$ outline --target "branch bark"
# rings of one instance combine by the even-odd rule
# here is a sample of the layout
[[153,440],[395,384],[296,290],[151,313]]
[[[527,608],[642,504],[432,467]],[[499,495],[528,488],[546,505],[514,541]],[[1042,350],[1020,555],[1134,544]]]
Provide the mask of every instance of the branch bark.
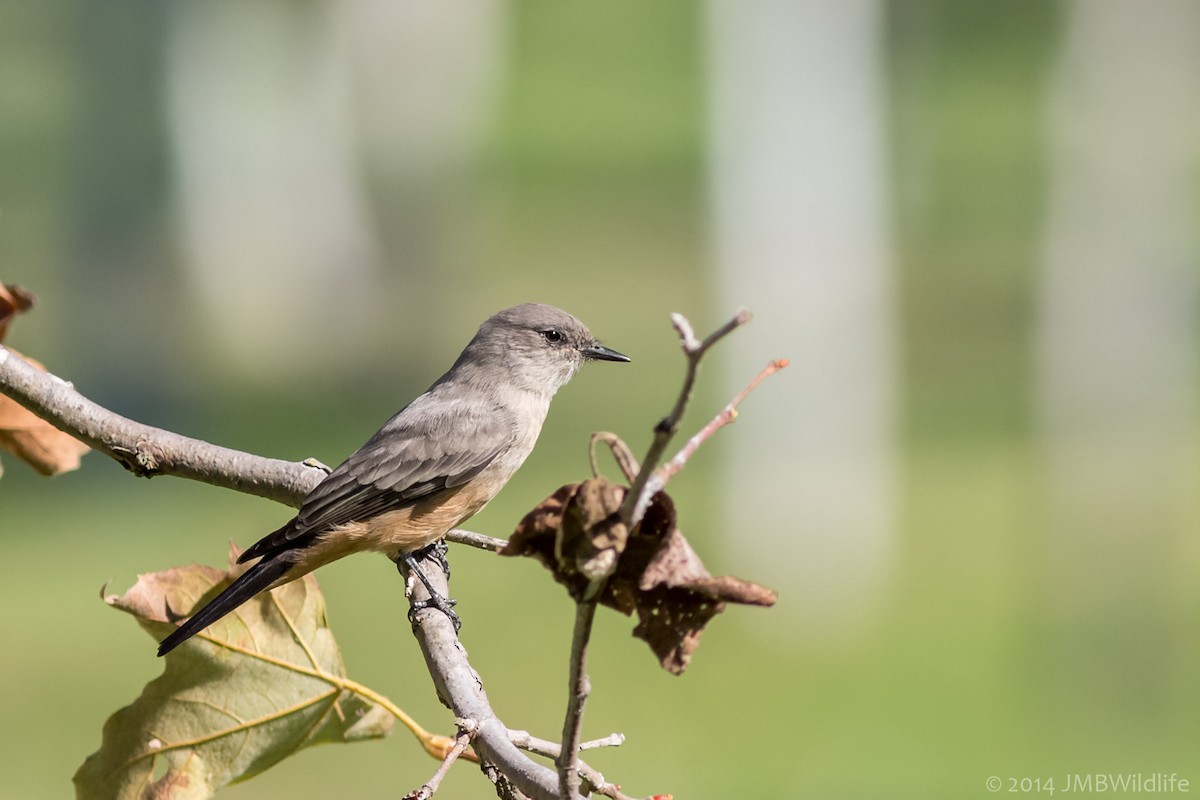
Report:
[[[619,519],[626,531],[632,531],[640,521],[652,497],[661,490],[670,474],[658,470],[658,464],[675,434],[693,395],[699,364],[709,349],[731,332],[750,321],[750,312],[743,307],[727,322],[703,340],[697,339],[692,324],[681,314],[673,314],[671,318],[687,362],[685,378],[674,407],[655,427],[652,442],[640,467],[624,447],[613,447],[618,438],[608,434],[593,434],[589,453],[593,474],[598,473],[594,447],[598,441],[607,441],[626,475],[635,470],[628,492],[619,511]],[[586,672],[586,662],[593,621],[600,594],[616,567],[614,558],[603,574],[592,575],[587,589],[577,601],[576,616],[569,662],[569,690],[558,765],[559,786],[562,797],[571,797],[579,792],[581,767],[578,758],[584,708],[591,689]],[[732,420],[738,403],[770,372],[765,371],[726,408],[727,419],[709,430],[690,447],[692,451],[718,427]],[[767,370],[774,371],[786,365],[786,361],[772,363]],[[691,451],[680,457],[676,472],[680,469]]]
[[[486,772],[489,765],[495,766],[521,794],[537,800],[554,800],[560,797],[556,772],[529,759],[511,740],[509,730],[491,709],[481,678],[472,667],[448,617],[433,607],[416,613],[413,633],[420,646],[439,698],[458,718],[471,720],[475,725],[473,745],[481,760],[481,766]],[[449,595],[448,582],[443,568],[432,559],[425,559],[420,566],[436,591],[444,597]],[[398,566],[404,571],[410,602],[429,600],[429,594],[423,582],[406,573],[402,561]],[[577,792],[568,797],[581,797]]]
[[592,593],[589,597],[582,598],[577,604],[569,667],[569,695],[562,736],[562,743],[558,759],[558,785],[562,797],[574,796],[580,790],[578,753],[580,748],[583,709],[591,690],[586,671],[587,651],[597,605],[596,595]]
[[631,529],[639,522],[651,498],[662,486],[655,488],[648,485],[670,441],[678,430],[680,423],[692,396],[700,362],[710,348],[734,330],[750,321],[751,315],[748,309],[742,308],[727,322],[703,340],[697,339],[691,324],[682,314],[673,314],[671,318],[680,340],[680,345],[687,360],[687,367],[683,384],[673,410],[655,426],[653,439],[639,471],[632,483],[620,516]]
[[7,348],[0,346],[0,391],[48,422],[116,461],[136,476],[174,475],[262,497],[295,507],[327,473],[311,464],[267,458],[219,446],[133,421],[107,410],[78,393],[71,383],[34,367]]
[[[160,475],[176,476],[269,499],[296,508],[304,498],[328,473],[312,460],[297,462],[269,458],[220,446],[133,421],[104,408],[80,394],[70,382],[36,368],[9,349],[0,344],[0,391],[44,420],[118,462],[136,476],[151,478]],[[504,540],[456,528],[445,537],[449,541],[495,552],[504,547]]]

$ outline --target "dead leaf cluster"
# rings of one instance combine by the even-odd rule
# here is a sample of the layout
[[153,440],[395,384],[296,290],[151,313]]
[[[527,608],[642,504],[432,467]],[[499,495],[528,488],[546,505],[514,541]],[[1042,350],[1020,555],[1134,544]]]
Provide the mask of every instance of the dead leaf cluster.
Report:
[[665,492],[655,494],[640,523],[628,532],[618,514],[628,488],[601,478],[562,486],[521,520],[502,555],[533,557],[540,561],[577,601],[602,571],[612,571],[599,596],[600,603],[628,615],[638,614],[634,635],[646,641],[664,669],[678,675],[686,669],[706,624],[730,603],[770,606],[776,602],[776,593],[766,587],[730,576],[712,576],[677,526],[675,504]]

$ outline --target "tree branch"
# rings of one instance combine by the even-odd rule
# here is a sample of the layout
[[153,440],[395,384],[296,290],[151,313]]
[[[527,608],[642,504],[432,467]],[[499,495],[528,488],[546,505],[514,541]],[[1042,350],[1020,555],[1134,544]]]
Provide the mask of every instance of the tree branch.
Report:
[[688,460],[702,444],[718,430],[736,419],[738,415],[738,407],[755,388],[767,377],[785,368],[789,363],[787,359],[777,359],[770,362],[703,428],[688,440],[680,451],[660,468],[654,472],[646,482],[644,491],[649,498],[663,489],[668,481],[681,470]]
[[[609,444],[625,474],[637,469],[629,490],[618,512],[620,523],[631,533],[645,512],[650,500],[666,482],[658,473],[657,466],[676,432],[693,394],[699,364],[709,349],[732,331],[751,320],[750,312],[743,307],[732,318],[703,340],[696,339],[692,324],[680,313],[671,314],[672,323],[678,333],[687,364],[683,385],[672,411],[655,426],[653,440],[639,469],[635,460],[622,448],[612,447],[618,439],[610,434],[593,434],[589,449],[592,473],[597,474],[595,444],[603,441]],[[569,665],[569,691],[558,764],[559,785],[562,796],[571,797],[578,793],[580,784],[579,745],[582,734],[582,717],[591,686],[586,673],[588,647],[599,596],[616,567],[616,558],[608,562],[604,573],[591,575],[588,587],[577,601]],[[731,421],[737,403],[763,379],[764,373],[736,398],[728,414]],[[695,443],[693,450],[719,426],[717,425]],[[675,471],[682,467],[686,454]]]
[[[268,458],[220,446],[127,419],[99,405],[80,394],[71,383],[31,365],[14,352],[0,344],[0,391],[39,417],[113,459],[135,475],[148,478],[160,475],[176,476],[269,499],[297,508],[305,497],[328,473],[311,460],[296,462]],[[461,529],[454,529],[445,537],[449,541],[495,552],[504,547],[506,541]]]
[[[618,800],[633,800],[628,796],[621,792],[619,786],[608,782],[600,772],[581,761],[576,761],[580,776],[586,783],[592,792]],[[534,737],[526,731],[509,731],[510,739],[520,748],[557,760],[561,754],[561,745]],[[582,743],[578,746],[580,751],[610,746],[618,746],[624,742],[624,736],[620,734],[613,734],[602,739]]]
[[474,731],[474,723],[467,720],[460,720],[460,733],[456,736],[454,745],[448,749],[439,766],[432,777],[417,790],[406,795],[403,800],[429,800],[439,787],[452,765],[467,749]]
[[697,340],[691,323],[681,314],[672,314],[672,323],[680,337],[680,345],[688,362],[683,385],[672,411],[655,426],[653,439],[638,474],[632,483],[621,512],[622,519],[632,528],[641,518],[654,492],[647,491],[647,483],[662,457],[670,441],[678,430],[683,415],[692,396],[700,361],[711,347],[735,329],[749,322],[752,316],[748,309],[742,308],[727,322],[703,340]]
[[48,422],[116,461],[137,476],[174,475],[262,497],[296,507],[312,488],[325,477],[325,471],[309,464],[267,458],[219,446],[133,421],[109,411],[79,394],[71,383],[34,367],[7,348],[0,346],[0,391]]
[[[420,646],[440,699],[458,718],[471,720],[475,726],[473,745],[481,760],[481,767],[485,770],[493,764],[521,794],[537,800],[555,800],[560,797],[557,776],[554,771],[529,759],[511,740],[508,729],[492,710],[479,675],[470,665],[450,619],[437,609],[427,608],[417,612],[413,632]],[[441,566],[433,559],[425,559],[420,565],[434,590],[443,596],[449,596],[448,582]],[[429,600],[429,592],[423,583],[407,573],[402,561],[397,564],[405,575],[410,602]],[[581,797],[576,793],[571,798]]]
[[[564,797],[571,797],[579,792],[579,753],[584,705],[590,693],[590,682],[586,673],[586,663],[587,651],[597,605],[598,590],[589,597],[582,597],[577,603],[569,666],[569,692],[558,764],[559,792]],[[590,588],[603,587],[603,581],[594,582]]]

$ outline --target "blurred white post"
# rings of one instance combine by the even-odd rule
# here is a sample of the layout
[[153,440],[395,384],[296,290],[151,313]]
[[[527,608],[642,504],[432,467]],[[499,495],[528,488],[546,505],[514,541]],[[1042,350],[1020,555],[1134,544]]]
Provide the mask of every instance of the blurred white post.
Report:
[[[444,208],[438,191],[447,170],[473,155],[494,86],[502,76],[503,7],[477,0],[375,3],[349,0],[303,3],[206,0],[174,4],[168,64],[169,105],[185,261],[207,327],[223,358],[269,380],[306,372],[302,365],[336,356],[341,364],[352,354],[372,364],[384,346],[391,355],[395,344],[380,333],[402,340],[408,311],[425,308],[414,274],[435,267],[426,251],[410,260],[402,288],[388,282],[378,231],[408,225],[430,238],[445,237],[454,226],[437,223]],[[376,176],[381,194],[416,194],[405,216],[377,223],[366,177]]]
[[1082,0],[1069,5],[1065,40],[1049,92],[1050,144],[1050,202],[1040,289],[1038,407],[1046,448],[1048,510],[1053,532],[1050,559],[1056,596],[1067,599],[1068,611],[1097,610],[1097,601],[1123,605],[1129,600],[1120,584],[1129,579],[1170,587],[1169,571],[1187,562],[1180,547],[1195,550],[1193,531],[1180,528],[1196,491],[1197,309],[1200,281],[1200,5],[1192,0],[1162,0],[1149,6],[1114,0]]
[[371,308],[371,280],[378,258],[355,161],[353,111],[346,71],[346,34],[332,4],[215,0],[203,3],[174,3],[168,65],[169,106],[185,258],[191,283],[218,353],[249,372],[275,379],[290,374],[304,361],[320,357],[331,322],[353,342]]
[[720,312],[745,304],[755,312],[755,321],[723,345],[725,390],[730,395],[772,357],[788,357],[792,365],[748,400],[735,431],[722,443],[728,455],[722,481],[726,491],[724,539],[737,568],[781,589],[781,608],[808,632],[845,633],[868,619],[888,576],[894,552],[895,327],[884,125],[885,94],[881,70],[882,4],[874,0],[711,0],[712,165]]

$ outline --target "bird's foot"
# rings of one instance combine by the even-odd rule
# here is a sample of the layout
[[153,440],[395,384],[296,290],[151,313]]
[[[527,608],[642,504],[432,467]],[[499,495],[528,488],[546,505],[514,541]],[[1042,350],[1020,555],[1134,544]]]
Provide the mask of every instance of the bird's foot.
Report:
[[397,561],[403,563],[423,584],[430,595],[428,599],[412,601],[408,614],[409,621],[415,627],[417,623],[416,618],[417,613],[427,608],[435,608],[447,616],[452,623],[457,634],[462,624],[461,620],[453,609],[457,601],[446,597],[436,590],[418,563],[418,556],[423,559],[427,557],[439,563],[445,573],[449,578],[449,568],[446,559],[447,548],[444,542],[439,542],[412,553],[401,553]]
[[451,571],[448,559],[448,545],[444,539],[439,539],[433,543],[417,550],[412,553],[413,558],[418,561],[426,559],[430,559],[436,562],[442,569],[445,574],[447,582],[450,580]]
[[417,623],[416,616],[418,612],[428,608],[434,608],[445,614],[454,626],[456,635],[461,628],[462,623],[460,617],[452,610],[458,601],[443,596],[437,593],[431,593],[431,598],[424,600],[413,601],[408,612],[409,622],[415,627]]

